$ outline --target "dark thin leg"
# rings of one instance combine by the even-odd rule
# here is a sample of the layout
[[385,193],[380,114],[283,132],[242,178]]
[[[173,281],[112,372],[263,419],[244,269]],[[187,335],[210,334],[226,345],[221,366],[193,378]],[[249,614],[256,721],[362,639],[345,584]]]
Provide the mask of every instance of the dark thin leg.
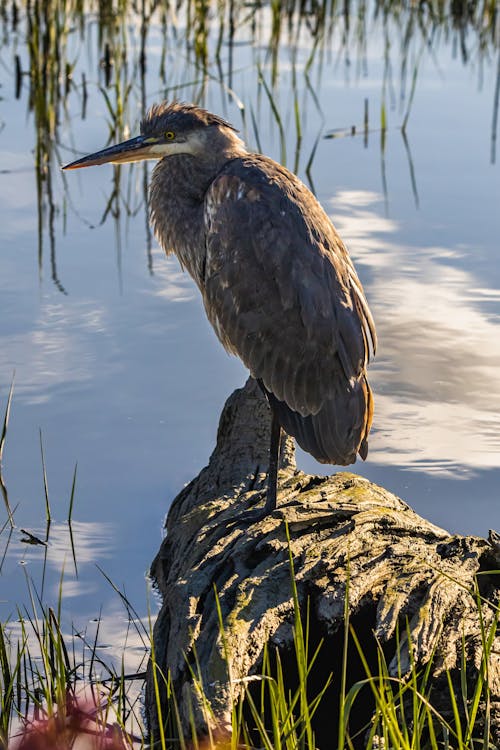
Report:
[[281,437],[281,425],[275,413],[271,408],[272,418],[269,457],[269,465],[267,478],[268,482],[266,500],[264,511],[264,516],[275,510],[277,501],[277,478],[279,462],[279,457]]

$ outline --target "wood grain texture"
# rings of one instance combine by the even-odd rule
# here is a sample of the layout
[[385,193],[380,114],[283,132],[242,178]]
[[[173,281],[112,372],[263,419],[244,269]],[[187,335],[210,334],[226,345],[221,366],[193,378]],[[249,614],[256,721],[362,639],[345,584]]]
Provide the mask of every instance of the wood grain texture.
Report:
[[[481,657],[480,622],[473,592],[477,573],[500,568],[496,540],[452,535],[422,518],[397,496],[352,473],[341,472],[329,477],[310,476],[296,470],[292,442],[288,438],[283,447],[277,511],[255,524],[248,519],[251,507],[264,501],[269,425],[268,406],[251,378],[244,387],[231,395],[222,412],[216,446],[208,466],[175,498],[166,521],[166,536],[150,569],[163,602],[154,630],[155,656],[163,671],[170,671],[186,734],[191,711],[201,736],[210,728],[229,729],[231,708],[243,691],[242,679],[258,673],[265,642],[287,654],[293,644],[293,608],[285,520],[288,525],[300,606],[305,609],[309,598],[313,628],[325,638],[321,659],[323,665],[336,662],[341,644],[346,586],[349,581],[349,611],[355,625],[365,632],[364,649],[376,652],[375,637],[382,644],[393,675],[410,666],[409,642],[415,662],[424,666],[433,655],[436,709],[450,714],[444,670],[449,669],[457,682],[463,642],[466,650],[467,680],[474,680]],[[498,741],[500,686],[500,639],[496,639],[489,668],[493,729]],[[498,576],[491,574],[479,577],[484,602],[482,613],[486,627],[492,620],[499,593]],[[199,672],[211,710],[208,714],[192,685],[191,669]],[[223,614],[229,669],[226,665],[213,588],[217,590]],[[150,684],[147,697],[147,710],[151,728],[156,729],[156,713]]]

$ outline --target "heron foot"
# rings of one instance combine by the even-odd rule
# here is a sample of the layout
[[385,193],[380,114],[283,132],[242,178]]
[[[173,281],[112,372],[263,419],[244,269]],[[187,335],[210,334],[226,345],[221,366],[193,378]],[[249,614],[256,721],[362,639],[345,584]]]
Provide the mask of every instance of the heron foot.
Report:
[[270,506],[267,499],[263,507],[255,508],[247,511],[243,514],[241,518],[241,522],[247,525],[253,524],[263,520],[269,516],[276,508],[276,502]]
[[276,510],[276,496],[271,496],[268,488],[266,496],[266,500],[263,506],[259,507],[252,507],[249,509],[244,511],[236,518],[231,523],[231,525],[240,526],[244,526],[246,527],[263,520],[266,518]]
[[241,523],[245,524],[245,526],[249,526],[255,523],[257,523],[265,519],[268,515],[264,506],[264,508],[253,509],[246,512],[242,515],[241,519]]

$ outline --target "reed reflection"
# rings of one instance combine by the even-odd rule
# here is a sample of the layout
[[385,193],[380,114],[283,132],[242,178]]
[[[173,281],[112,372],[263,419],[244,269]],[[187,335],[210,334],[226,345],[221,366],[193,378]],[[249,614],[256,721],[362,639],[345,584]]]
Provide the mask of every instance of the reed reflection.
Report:
[[[466,65],[489,66],[499,44],[498,17],[490,3],[421,5],[404,8],[392,0],[377,4],[360,0],[308,5],[298,2],[253,6],[231,0],[203,3],[186,0],[175,7],[148,0],[141,3],[121,2],[118,6],[73,0],[52,0],[44,3],[2,4],[2,47],[11,53],[14,97],[27,97],[35,131],[35,174],[37,195],[39,266],[41,273],[45,248],[48,244],[51,277],[59,291],[67,292],[59,275],[56,250],[57,237],[64,228],[66,208],[72,209],[72,199],[66,207],[67,186],[59,174],[59,164],[70,157],[61,158],[61,125],[65,122],[65,147],[74,139],[71,112],[83,117],[103,107],[108,117],[110,142],[124,138],[150,100],[175,96],[206,104],[208,82],[219,85],[222,97],[235,96],[252,119],[255,139],[269,112],[284,149],[284,131],[293,120],[296,134],[293,170],[298,168],[306,110],[314,106],[321,112],[317,95],[325,66],[343,65],[347,76],[366,74],[375,57],[370,47],[371,37],[380,36],[382,44],[383,78],[380,94],[381,152],[384,176],[384,121],[389,108],[401,102],[403,130],[409,119],[422,63],[446,43],[455,47]],[[126,219],[137,209],[130,207],[129,186],[123,187],[119,176],[114,178],[102,220],[113,217],[118,226],[122,210]],[[495,160],[500,72],[499,56],[491,132],[491,160]],[[252,89],[243,88],[242,70],[246,68],[254,77]],[[307,107],[301,96],[306,90],[312,95]],[[151,247],[149,228],[145,220],[147,246]],[[145,203],[147,178],[143,180],[142,195]],[[283,77],[291,62],[293,75]],[[235,69],[235,48],[240,68]],[[293,102],[291,121],[288,102]],[[148,251],[147,261],[151,271],[151,256]]]

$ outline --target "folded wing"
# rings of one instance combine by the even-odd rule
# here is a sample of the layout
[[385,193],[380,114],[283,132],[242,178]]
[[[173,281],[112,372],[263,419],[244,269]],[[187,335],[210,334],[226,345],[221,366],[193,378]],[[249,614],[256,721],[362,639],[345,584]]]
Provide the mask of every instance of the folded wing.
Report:
[[373,401],[365,372],[370,353],[376,346],[375,328],[361,285],[343,243],[318,202],[302,183],[289,172],[266,157],[252,155],[230,162],[212,184],[207,194],[205,206],[206,252],[203,291],[206,312],[223,345],[241,358],[254,377],[261,381],[284,429],[295,437],[302,447],[324,463],[352,464],[358,452],[365,458],[373,408]]

